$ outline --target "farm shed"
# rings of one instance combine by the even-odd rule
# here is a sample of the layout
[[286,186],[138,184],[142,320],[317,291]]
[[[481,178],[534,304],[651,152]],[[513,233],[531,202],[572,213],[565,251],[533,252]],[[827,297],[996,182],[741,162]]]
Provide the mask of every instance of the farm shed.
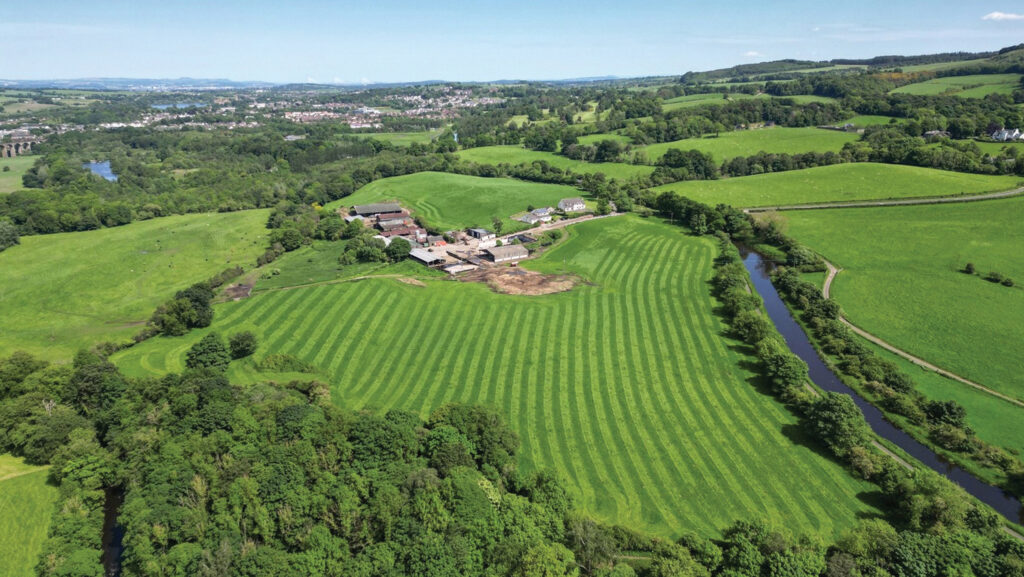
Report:
[[409,256],[419,261],[428,266],[444,263],[447,260],[442,256],[423,249],[416,248],[411,250]]
[[355,212],[359,215],[367,216],[372,215],[376,215],[384,213],[395,213],[403,211],[398,203],[373,203],[375,204],[359,205],[354,206]]
[[524,247],[520,245],[508,245],[506,246],[488,248],[486,252],[491,256],[492,260],[496,263],[509,262],[529,257],[529,251]]

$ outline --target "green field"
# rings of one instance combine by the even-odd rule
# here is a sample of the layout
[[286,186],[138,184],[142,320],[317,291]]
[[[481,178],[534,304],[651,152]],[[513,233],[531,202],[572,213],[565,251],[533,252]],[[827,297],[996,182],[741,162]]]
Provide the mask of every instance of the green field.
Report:
[[808,169],[710,181],[688,181],[669,184],[653,190],[671,190],[695,200],[713,205],[723,203],[738,207],[777,206],[815,202],[870,200],[915,197],[945,196],[1012,189],[1022,181],[1019,177],[977,175],[917,167],[868,163],[850,163]]
[[431,142],[443,133],[439,131],[422,131],[418,132],[396,132],[356,133],[351,135],[361,138],[370,138],[390,143],[397,146],[407,146],[414,143],[426,144]]
[[937,78],[926,81],[900,87],[891,92],[898,93],[925,95],[933,95],[947,93],[966,98],[982,98],[989,94],[1010,94],[1016,89],[1020,88],[1021,74],[992,74],[990,75],[974,75]]
[[[707,287],[716,245],[656,221],[626,216],[572,226],[570,239],[527,267],[547,272],[571,271],[590,281],[570,292],[536,297],[499,295],[478,284],[429,279],[423,288],[384,278],[265,293],[243,301],[218,305],[213,329],[227,335],[242,329],[254,330],[262,339],[256,358],[271,351],[292,354],[318,366],[318,377],[332,384],[335,400],[348,406],[402,407],[424,415],[447,401],[482,403],[499,408],[522,435],[521,461],[525,469],[552,468],[565,478],[583,509],[605,520],[664,535],[676,535],[687,528],[712,536],[735,519],[770,518],[795,530],[833,534],[873,510],[863,499],[873,490],[809,447],[793,425],[795,417],[754,385],[756,378],[744,366],[739,343],[725,338]],[[114,361],[132,376],[181,370],[187,348],[207,331],[196,331],[186,337],[153,340],[118,354]],[[250,360],[233,363],[228,376],[235,382],[265,379]]]
[[[10,193],[22,189],[22,176],[34,163],[38,156],[22,156],[13,158],[4,158],[0,159],[0,194]],[[9,171],[3,172],[3,167],[10,167]]]
[[390,200],[397,200],[431,225],[441,229],[458,229],[477,226],[490,228],[493,217],[505,218],[505,232],[525,228],[529,225],[507,218],[513,214],[523,211],[529,206],[554,206],[562,198],[582,196],[578,190],[568,186],[528,182],[504,178],[484,178],[432,172],[426,172],[379,180],[365,186],[346,198],[327,205],[332,208]]
[[579,144],[591,145],[595,145],[601,141],[606,140],[613,140],[625,144],[633,143],[630,137],[616,133],[599,133],[579,137],[577,140]]
[[17,350],[25,350],[52,360],[69,359],[77,349],[107,340],[128,339],[138,331],[157,306],[179,290],[235,265],[251,266],[266,247],[266,209],[232,213],[171,216],[103,230],[22,237],[21,244],[0,253],[0,357]]
[[29,577],[36,574],[34,570],[46,536],[57,497],[57,488],[47,483],[48,473],[46,468],[26,465],[19,459],[6,455],[0,455],[0,577]]
[[844,270],[833,283],[833,294],[852,322],[899,347],[955,373],[1012,396],[1024,398],[1024,378],[1018,360],[1024,357],[1024,289],[1001,286],[957,271],[971,261],[983,275],[993,270],[1015,279],[1024,279],[1024,261],[1020,257],[1024,239],[1024,198],[1017,198],[963,204],[811,211],[785,213],[790,235],[818,251]]
[[[607,177],[623,180],[633,177],[642,177],[651,174],[655,168],[649,166],[618,163],[590,163],[571,159],[549,152],[534,151],[518,146],[491,146],[472,148],[459,151],[458,156],[465,160],[483,164],[497,165],[503,163],[514,165],[539,161],[544,161],[553,166],[565,170],[569,170],[581,174],[604,173]],[[622,139],[612,136],[604,135],[604,139]]]
[[869,126],[889,124],[894,118],[893,117],[877,115],[858,115],[847,120],[844,122],[853,124],[858,127],[864,128]]
[[729,94],[727,98],[724,93],[708,93],[704,94],[695,94],[682,96],[663,101],[662,110],[666,112],[682,108],[687,108],[706,105],[720,105],[732,101],[753,98],[752,95],[741,93]]
[[800,104],[817,103],[837,103],[839,99],[829,97],[805,94],[806,95],[796,95],[781,97],[783,99],[790,99]]
[[775,127],[771,128],[723,132],[718,135],[654,144],[637,148],[645,151],[650,161],[656,161],[670,148],[685,150],[695,149],[712,154],[717,162],[739,156],[749,156],[762,152],[798,154],[796,153],[838,151],[847,143],[855,141],[859,138],[858,134],[814,128],[799,128]]
[[342,266],[338,263],[338,259],[345,249],[345,242],[314,241],[311,245],[305,246],[281,256],[271,265],[262,270],[280,273],[258,278],[253,289],[254,293],[276,289],[332,282],[370,275],[442,276],[446,273],[426,268],[414,261],[407,260],[392,264],[382,263],[357,263]]

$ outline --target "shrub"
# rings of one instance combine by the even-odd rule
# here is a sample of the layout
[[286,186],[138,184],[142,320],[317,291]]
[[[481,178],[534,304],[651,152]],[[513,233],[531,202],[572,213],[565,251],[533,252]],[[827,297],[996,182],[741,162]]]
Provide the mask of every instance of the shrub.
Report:
[[975,274],[975,267],[973,263],[968,262],[965,266],[962,272],[966,274],[971,274],[971,275]]
[[232,335],[229,340],[229,346],[232,359],[240,359],[252,355],[255,351],[258,345],[257,337],[251,331],[245,331]]
[[265,372],[288,372],[311,373],[315,372],[315,367],[311,364],[288,354],[271,354],[263,358],[257,365],[257,370]]
[[995,283],[1000,283],[1004,281],[1005,277],[1000,273],[994,271],[986,274],[985,280]]
[[1001,282],[1002,286],[1012,287],[1014,286],[1014,282],[1012,279],[1008,278],[1004,278]]
[[231,359],[226,345],[217,333],[211,332],[190,348],[187,354],[186,364],[189,369],[209,368],[225,371]]

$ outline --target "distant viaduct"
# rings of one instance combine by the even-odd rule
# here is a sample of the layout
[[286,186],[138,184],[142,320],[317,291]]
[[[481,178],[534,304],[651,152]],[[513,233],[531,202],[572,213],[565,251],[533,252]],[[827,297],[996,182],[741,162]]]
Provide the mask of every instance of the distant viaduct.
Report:
[[14,142],[0,143],[0,158],[11,158],[27,154],[31,152],[33,144],[40,142],[37,140],[25,140]]

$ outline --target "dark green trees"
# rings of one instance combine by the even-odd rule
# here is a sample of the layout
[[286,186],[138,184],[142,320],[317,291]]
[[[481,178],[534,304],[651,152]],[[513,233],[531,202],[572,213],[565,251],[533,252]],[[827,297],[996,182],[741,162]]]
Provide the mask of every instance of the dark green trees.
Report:
[[257,337],[251,331],[244,331],[232,335],[229,339],[229,346],[232,359],[240,359],[252,355],[255,351],[258,345]]
[[197,369],[208,368],[218,370],[225,370],[232,358],[220,335],[214,332],[205,336],[197,343],[191,347],[187,354],[186,366],[191,369]]

